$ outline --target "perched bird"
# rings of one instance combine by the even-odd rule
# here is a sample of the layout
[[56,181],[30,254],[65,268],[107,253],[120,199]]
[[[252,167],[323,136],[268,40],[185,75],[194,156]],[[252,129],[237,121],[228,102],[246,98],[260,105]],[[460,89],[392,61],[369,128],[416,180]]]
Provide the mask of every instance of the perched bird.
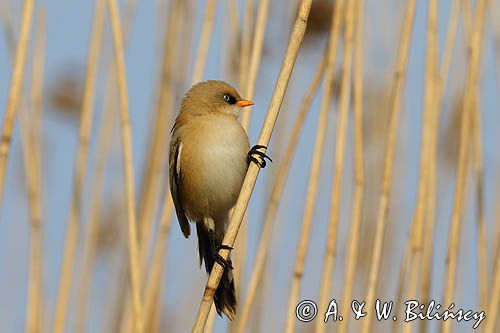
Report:
[[204,262],[207,273],[210,273],[216,260],[224,269],[220,284],[214,296],[214,302],[219,316],[223,311],[230,320],[234,316],[236,304],[231,259],[226,261],[217,253],[220,248],[233,249],[222,243],[229,218],[229,212],[236,203],[249,163],[253,161],[261,167],[265,167],[265,158],[269,159],[262,150],[265,146],[256,145],[249,152],[249,141],[246,133],[236,118],[242,109],[255,103],[241,98],[235,88],[225,82],[212,80],[196,84],[186,93],[174,125],[170,144],[169,167],[170,188],[180,227],[186,239],[190,234],[190,221],[196,224],[199,252],[200,265]]

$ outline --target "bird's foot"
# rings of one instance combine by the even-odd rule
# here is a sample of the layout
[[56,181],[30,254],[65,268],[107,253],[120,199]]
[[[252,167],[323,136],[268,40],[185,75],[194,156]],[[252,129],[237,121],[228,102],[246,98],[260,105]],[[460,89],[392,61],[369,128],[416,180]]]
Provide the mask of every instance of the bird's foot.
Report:
[[[271,162],[273,161],[272,160],[265,152],[266,149],[267,151],[267,147],[262,145],[256,145],[252,147],[248,153],[247,158],[247,163],[253,162],[257,164],[260,168],[265,168],[266,166],[266,158]],[[258,149],[264,149],[264,152],[260,150]]]
[[217,252],[221,249],[222,249],[231,250],[229,251],[233,250],[233,247],[229,246],[230,245],[221,244],[217,246]]
[[228,269],[234,269],[233,265],[232,267],[232,262],[230,258],[228,256],[228,259],[224,259],[218,252],[219,249],[225,249],[232,250],[233,248],[226,245],[220,245],[218,248],[218,249],[214,256],[214,260],[222,266],[224,270]]

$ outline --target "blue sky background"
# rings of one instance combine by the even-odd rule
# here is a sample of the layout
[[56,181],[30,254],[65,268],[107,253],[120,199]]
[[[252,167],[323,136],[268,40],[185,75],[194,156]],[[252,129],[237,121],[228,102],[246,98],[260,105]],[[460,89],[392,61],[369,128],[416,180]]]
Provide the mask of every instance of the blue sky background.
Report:
[[[78,134],[78,122],[51,111],[47,96],[51,86],[65,68],[84,69],[93,12],[93,1],[69,1],[39,0],[36,5],[47,9],[47,37],[44,84],[45,88],[43,134],[45,151],[43,179],[45,207],[44,273],[45,321],[51,321],[56,294],[71,193]],[[382,267],[384,272],[379,297],[389,299],[395,295],[400,263],[415,204],[417,190],[425,57],[426,3],[419,1],[399,130],[394,186]],[[288,299],[288,290],[301,224],[319,105],[318,93],[306,122],[275,225],[275,236],[269,256],[262,317],[257,323],[263,331],[281,331]],[[19,132],[16,127],[7,174],[4,199],[0,213],[0,322],[2,332],[18,332],[24,329],[27,288],[29,224]],[[163,18],[158,1],[139,1],[126,58],[137,188],[141,178],[154,107],[161,52],[158,18]],[[166,326],[176,333],[190,330],[206,279],[205,271],[198,268],[195,236],[186,241],[181,235],[174,218],[169,240],[167,265],[163,298]],[[261,172],[249,209],[249,256],[247,274],[254,259],[267,195],[282,153],[273,143],[286,141],[299,103],[321,55],[323,41],[310,42],[301,49],[269,152],[276,162]],[[483,125],[486,218],[490,260],[493,252],[494,231],[498,222],[498,172],[500,165],[497,134],[500,129],[499,94],[493,35],[494,25],[490,19],[486,29],[480,100]],[[367,0],[365,30],[365,95],[382,90],[391,79],[404,2],[393,0]],[[259,72],[249,140],[255,143],[272,94],[288,38],[293,10],[286,1],[272,1],[262,64]],[[317,299],[327,225],[336,122],[336,105],[332,104],[321,182],[312,231],[307,263],[300,298]],[[462,232],[464,245],[458,273],[458,291],[456,303],[464,308],[479,309],[476,272],[474,183],[469,181],[468,201]],[[435,300],[441,299],[447,235],[453,199],[455,167],[441,159],[438,174],[439,189],[432,294]],[[120,279],[114,268],[123,258],[116,255],[98,262],[92,298],[88,329],[93,332],[104,331],[106,316],[105,305]],[[345,252],[352,199],[352,123],[349,132],[337,256],[331,298],[340,298],[342,285]],[[222,62],[224,30],[227,26],[226,7],[222,0],[218,8],[214,33],[204,78],[220,78],[237,84]],[[443,110],[441,133],[445,133],[451,119],[449,110],[454,96],[461,93],[466,71],[462,32],[460,27]],[[367,202],[375,208],[380,174],[381,145],[376,141],[366,142]],[[109,163],[106,193],[120,201],[122,188],[119,139],[115,134],[113,161]],[[6,40],[0,37],[0,115],[3,119],[11,72]],[[450,0],[440,1],[440,46],[444,45]],[[96,110],[93,137],[97,137],[104,87],[102,73],[97,87]],[[374,230],[375,211],[365,207],[363,230]],[[109,32],[104,38],[102,62],[107,64],[112,46]],[[354,296],[362,298],[367,271],[358,271],[359,282]],[[198,40],[203,6],[196,6],[197,16],[193,44]],[[14,16],[14,22],[19,22],[21,1],[8,1]],[[366,108],[374,120],[387,111],[366,103]],[[458,138],[447,142],[441,134],[440,157],[444,155],[444,144],[458,144]],[[455,326],[457,332],[469,332],[472,325],[461,323]],[[224,332],[225,320],[218,319],[215,332]],[[93,139],[90,166],[94,165],[96,143]],[[383,145],[384,128],[376,129],[376,133]],[[389,327],[377,323],[380,332]],[[125,227],[125,219],[118,217],[121,226]],[[89,190],[87,185],[85,198],[87,207]],[[436,331],[438,323],[432,323],[431,328]],[[72,330],[72,316],[67,329]],[[101,65],[101,73],[105,72],[106,65]],[[307,325],[301,324],[300,328],[306,331]]]

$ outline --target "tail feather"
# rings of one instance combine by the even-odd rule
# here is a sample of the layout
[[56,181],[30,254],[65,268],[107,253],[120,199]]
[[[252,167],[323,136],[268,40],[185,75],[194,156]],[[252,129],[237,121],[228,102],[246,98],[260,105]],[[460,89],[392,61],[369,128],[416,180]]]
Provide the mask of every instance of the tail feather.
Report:
[[[222,311],[230,320],[232,320],[236,311],[236,300],[234,282],[232,271],[229,269],[224,270],[224,271],[214,297],[214,303],[218,314],[221,315]],[[197,230],[200,267],[203,261],[208,275],[211,271],[215,262],[212,247],[208,233],[204,226],[200,223],[196,223],[196,228]],[[215,239],[216,247],[221,244],[221,240]]]

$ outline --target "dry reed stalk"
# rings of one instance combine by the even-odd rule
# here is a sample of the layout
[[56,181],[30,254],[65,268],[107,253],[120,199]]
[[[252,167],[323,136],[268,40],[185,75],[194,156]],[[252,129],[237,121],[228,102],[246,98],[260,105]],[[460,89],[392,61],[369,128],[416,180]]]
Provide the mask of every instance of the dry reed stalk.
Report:
[[65,242],[55,309],[53,328],[54,332],[63,332],[65,328],[66,317],[67,313],[73,276],[76,253],[76,248],[80,225],[83,187],[86,174],[89,154],[90,136],[92,128],[93,108],[95,96],[95,84],[97,75],[102,38],[104,26],[104,6],[102,1],[95,1],[94,17],[87,59],[87,65],[85,83],[81,108],[79,141],[76,160],[69,219],[67,226]]
[[[250,60],[250,66],[246,75],[248,78],[246,83],[244,92],[245,98],[252,99],[254,96],[255,89],[258,71],[260,67],[264,38],[267,22],[269,7],[269,0],[261,0],[255,24],[254,38],[252,46],[252,50]],[[241,122],[243,128],[248,132],[250,123],[251,108],[248,108],[243,114]]]
[[41,332],[43,327],[43,318],[42,313],[43,301],[42,282],[43,260],[43,206],[41,180],[41,124],[43,73],[45,54],[46,26],[46,9],[40,9],[37,14],[37,26],[33,56],[32,93],[32,110],[31,115],[32,121],[30,125],[26,108],[20,112],[22,130],[24,134],[24,149],[23,149],[27,180],[28,194],[30,205],[31,226],[30,231],[30,263],[26,325],[26,332]]
[[233,78],[238,78],[239,68],[237,65],[240,56],[241,48],[240,50],[241,30],[239,25],[240,17],[238,2],[233,0],[225,0],[226,8],[227,18],[225,31],[221,32],[223,40],[227,35],[227,41],[223,44],[226,51],[221,63],[221,71],[222,77],[229,73]]
[[246,328],[250,314],[258,289],[261,284],[272,235],[273,226],[276,221],[276,215],[290,168],[307,115],[309,113],[311,104],[320,86],[324,74],[326,62],[327,52],[325,52],[320,63],[319,63],[313,78],[305,94],[301,104],[290,136],[290,140],[285,151],[284,159],[276,174],[277,176],[274,182],[266,212],[259,243],[255,262],[252,269],[249,285],[239,318],[238,327],[236,331],[242,333]]
[[221,46],[224,51],[220,58],[219,67],[220,77],[229,77],[232,82],[236,82],[239,78],[239,63],[241,48],[240,50],[241,42],[241,30],[239,24],[240,18],[239,9],[237,1],[231,0],[226,0],[225,3],[224,14],[228,19],[223,22],[223,26],[220,30]]
[[[392,178],[398,126],[401,108],[400,104],[405,81],[409,50],[415,15],[416,0],[408,0],[400,40],[392,90],[392,94],[390,102],[388,131],[388,135],[386,144],[385,159],[377,220],[375,235],[368,279],[367,290],[365,300],[367,304],[374,304],[375,297],[378,281],[382,250],[384,241],[385,230],[389,208],[389,203],[392,185]],[[362,333],[366,333],[370,332],[373,318],[369,313],[362,326]]]
[[123,43],[123,34],[116,0],[109,0],[108,5],[111,21],[115,53],[115,59],[118,91],[120,110],[121,136],[122,142],[124,169],[124,177],[128,227],[128,236],[129,266],[131,281],[131,291],[133,314],[134,331],[138,333],[143,331],[142,305],[141,298],[141,273],[139,270],[139,257],[137,239],[137,232],[135,202],[133,154],[132,147],[132,137],[128,104],[128,92],[124,54]]
[[[430,299],[431,278],[432,270],[432,260],[434,245],[435,223],[436,195],[436,179],[437,147],[433,143],[430,148],[429,157],[429,179],[427,200],[426,221],[424,234],[426,235],[423,239],[422,270],[422,297],[423,303],[427,304]],[[439,79],[437,83],[435,104],[439,111],[442,103],[448,79],[449,70],[455,44],[458,27],[460,11],[460,1],[453,1],[451,5],[449,22],[448,23],[447,32],[440,70]],[[424,321],[420,327],[420,332],[425,333],[428,322]],[[437,128],[433,128],[431,141],[435,142],[437,133],[436,132]],[[438,113],[433,120],[439,122],[439,113]],[[439,123],[433,124],[439,129]]]
[[477,249],[478,269],[479,303],[482,309],[487,307],[488,289],[489,284],[488,277],[488,257],[484,208],[484,176],[482,138],[482,124],[480,110],[476,96],[474,99],[474,111],[472,115],[473,118],[471,122],[472,128],[472,136],[474,163],[474,170],[476,178],[477,222],[477,237],[476,241]]
[[[406,284],[407,279],[408,269],[411,264],[410,260],[409,260],[412,243],[410,242],[406,242],[405,245],[404,253],[402,257],[401,267],[399,272],[398,283],[394,305],[394,309],[401,309],[401,303],[405,301],[403,294],[405,290]],[[398,326],[398,320],[393,322],[391,333],[396,333]],[[415,233],[416,224],[412,221],[410,228],[410,235]]]
[[[459,153],[457,163],[456,186],[452,215],[449,234],[448,247],[445,268],[445,288],[443,300],[443,304],[452,304],[454,295],[456,282],[456,275],[460,245],[460,238],[464,207],[467,174],[468,146],[471,114],[479,85],[479,81],[483,39],[483,30],[486,12],[487,0],[478,0],[476,4],[475,16],[468,45],[468,69],[461,120],[459,148]],[[451,329],[451,321],[446,321],[442,323],[441,328],[443,333],[449,333]]]
[[[28,109],[27,101],[20,95],[20,111],[21,143],[25,170],[27,199],[29,204],[30,224],[30,246],[27,307],[26,323],[25,332],[39,332],[43,329],[42,314],[43,297],[42,288],[43,250],[43,207],[41,187],[41,151],[42,135],[41,126],[43,71],[45,56],[46,12],[43,8],[37,12],[37,26],[32,64],[33,69],[32,76],[31,113]],[[2,3],[3,8],[2,17],[11,63],[14,63],[15,53],[15,39],[10,10],[6,3]]]
[[171,6],[169,11],[168,26],[164,35],[163,55],[157,105],[155,114],[152,121],[153,133],[150,140],[149,151],[146,163],[144,182],[143,181],[141,200],[139,212],[139,234],[141,267],[146,267],[147,252],[152,236],[152,227],[157,204],[157,199],[162,181],[162,177],[165,173],[165,166],[167,158],[167,149],[165,149],[165,142],[168,141],[167,136],[174,113],[173,100],[174,100],[173,83],[176,49],[179,32],[180,14],[181,6],[180,1],[175,1],[170,3]]
[[98,142],[99,142],[94,176],[92,180],[91,199],[87,224],[87,232],[83,247],[82,268],[77,297],[78,300],[76,314],[75,331],[80,333],[85,331],[85,325],[87,321],[87,317],[88,305],[91,287],[91,279],[96,257],[97,236],[98,224],[101,216],[102,192],[104,184],[104,174],[106,166],[108,153],[111,145],[113,134],[115,106],[111,102],[110,93],[106,94],[104,121],[101,126]]
[[229,27],[230,31],[237,37],[233,40],[238,40],[240,30],[238,21],[239,21],[240,16],[239,15],[239,11],[238,6],[236,1],[232,0],[226,0]]
[[[349,309],[354,287],[358,253],[359,251],[359,241],[361,226],[363,216],[364,178],[363,137],[363,84],[364,52],[364,0],[358,0],[356,4],[356,25],[353,76],[353,85],[354,133],[354,176],[355,180],[354,193],[354,202],[352,208],[349,236],[347,243],[346,264],[344,275],[344,285],[342,297],[342,309]],[[345,333],[348,327],[350,311],[344,311],[343,319],[339,324],[339,333]]]
[[201,33],[197,51],[197,57],[195,62],[194,69],[192,77],[192,85],[202,80],[204,72],[209,45],[211,40],[214,23],[217,0],[207,0],[206,5],[203,23],[201,29]]
[[[140,270],[145,276],[141,279],[146,284],[141,287],[144,299],[144,311],[146,331],[154,329],[155,323],[150,322],[155,320],[158,309],[157,303],[160,298],[148,296],[152,291],[148,281],[151,279],[162,278],[155,275],[163,271],[164,260],[157,258],[147,270],[148,249],[153,240],[153,221],[158,203],[157,199],[160,192],[160,185],[163,184],[164,173],[167,156],[164,145],[167,140],[166,135],[169,131],[169,125],[174,114],[174,109],[173,105],[175,97],[174,91],[176,48],[171,46],[178,44],[179,26],[181,22],[182,1],[175,1],[170,4],[168,23],[164,37],[164,50],[163,54],[156,112],[152,122],[153,132],[150,142],[150,148],[146,162],[145,173],[142,189],[139,220],[139,250]],[[132,323],[130,316],[130,302],[127,301],[121,327],[123,332],[130,332]],[[166,234],[165,238],[161,237],[157,238],[154,248],[165,246],[167,244],[158,244],[158,242],[166,242]],[[168,201],[164,201],[162,210],[165,214],[170,208]],[[159,293],[160,285],[154,285],[155,290]],[[165,223],[161,217],[160,224]],[[161,265],[156,267],[153,265]]]
[[[499,86],[500,80],[500,56],[499,58],[500,50],[500,25],[491,24],[493,25],[492,30],[493,30],[495,50],[496,56],[495,58],[497,75],[497,86]],[[490,20],[491,22],[495,22],[497,18],[496,18],[495,14],[499,12],[497,11],[500,9],[498,4],[494,1],[489,1],[490,7],[489,14],[490,12]]]
[[9,6],[9,1],[0,1],[0,17],[4,30],[5,41],[8,49],[12,54],[12,58],[14,58],[14,54],[16,45],[14,26],[12,20],[12,15],[11,10]]
[[[232,75],[238,74],[238,78],[242,93],[246,94],[245,82],[246,77],[241,66],[243,56],[248,63],[248,54],[243,55],[241,48],[243,47],[238,23],[239,17],[237,2],[232,0],[226,0],[227,18],[227,32],[221,36],[222,40],[227,39],[228,41],[225,46],[227,50],[226,56],[222,61],[221,76],[225,76],[225,73]],[[236,299],[240,299],[241,292],[246,264],[248,239],[247,237],[248,227],[246,222],[244,221],[235,241],[233,261],[235,267],[233,271]],[[253,11],[251,5],[249,11],[245,14],[243,19],[246,26],[245,47],[250,48],[250,42],[251,26],[253,19]],[[229,325],[228,332],[234,332],[238,325],[241,316],[237,316]],[[213,315],[211,311],[209,319],[209,323],[205,328],[205,332],[211,332],[210,324]],[[252,3],[246,1],[245,6]],[[250,99],[252,97],[245,96]],[[231,215],[232,211],[228,214]]]
[[462,11],[464,23],[464,31],[466,44],[468,42],[471,37],[472,24],[472,20],[470,2],[469,0],[462,0]]
[[500,253],[497,253],[496,257],[496,261],[494,264],[494,270],[492,284],[490,301],[486,311],[488,317],[485,323],[486,323],[484,332],[491,333],[495,332],[495,328],[498,324],[497,320],[499,316],[500,310]]
[[[42,286],[43,242],[43,210],[41,178],[41,160],[42,134],[41,125],[43,73],[45,58],[46,22],[46,11],[42,7],[37,14],[37,25],[32,62],[31,95],[31,112],[28,111],[28,102],[20,95],[20,110],[19,114],[21,131],[21,144],[25,169],[26,191],[29,206],[30,226],[30,249],[28,283],[28,296],[26,304],[26,319],[25,332],[40,332],[43,328],[42,303],[43,305]],[[13,24],[10,9],[7,4],[2,2],[2,21],[10,57],[10,62],[14,63],[15,53],[15,40]]]
[[[353,55],[353,42],[355,18],[355,10],[357,6],[357,0],[353,0],[345,2],[344,23],[344,52],[342,72],[341,88],[337,121],[335,145],[334,170],[333,179],[331,190],[330,213],[328,225],[325,251],[323,259],[323,270],[321,280],[319,303],[319,309],[327,309],[330,296],[332,279],[336,256],[338,225],[340,217],[340,200],[345,156],[347,131],[351,94],[352,69]],[[316,320],[315,332],[320,333],[325,332],[326,326],[324,320]]]
[[[312,0],[302,0],[299,12],[295,22],[274,91],[258,141],[259,145],[268,146],[286,90],[304,35]],[[244,181],[222,244],[233,245],[244,215],[260,169],[255,163],[251,163],[249,167]],[[213,302],[213,297],[221,278],[223,270],[222,266],[216,263],[213,268],[209,278],[207,284],[193,328],[193,332],[202,332],[206,322],[210,308]],[[229,250],[222,249],[218,253],[226,260],[229,255]]]
[[[148,192],[152,200],[158,195],[161,176],[164,172],[167,156],[164,145],[166,139],[165,134],[169,132],[168,127],[173,115],[174,88],[173,79],[175,60],[175,46],[177,42],[178,31],[180,23],[180,15],[181,5],[180,1],[175,1],[170,11],[169,25],[164,42],[164,53],[159,99],[157,107],[156,124],[157,135],[153,141],[153,159],[155,163],[150,166],[153,181]],[[165,261],[165,251],[172,215],[172,200],[168,192],[162,207],[163,211],[160,223],[160,232],[155,243],[152,262],[149,270],[143,280],[145,284],[142,288],[144,294],[146,326],[150,324],[158,305],[158,294],[161,284]],[[153,232],[151,228],[153,216],[151,209],[148,215],[141,222],[141,227],[144,227],[140,247],[141,270],[146,273],[148,248],[151,243]],[[151,195],[153,187],[155,191]]]
[[[45,60],[46,32],[46,19],[47,15],[45,7],[38,10],[37,19],[37,31],[35,37],[34,54],[33,58],[32,89],[31,99],[33,112],[32,113],[33,120],[32,133],[33,140],[35,141],[35,156],[34,160],[39,164],[36,167],[37,172],[40,173],[37,177],[40,181],[39,186],[41,186],[41,172],[43,144],[42,131],[42,117],[43,109],[42,105],[44,68]],[[42,215],[43,213],[43,203],[42,205]]]
[[[105,88],[104,113],[99,130],[98,143],[98,149],[90,193],[90,205],[89,212],[85,226],[86,230],[82,248],[82,266],[80,271],[78,297],[75,324],[76,333],[85,331],[85,327],[88,309],[89,296],[89,291],[91,288],[91,281],[95,260],[97,241],[96,237],[101,214],[101,203],[102,191],[104,184],[104,176],[108,155],[111,148],[114,129],[114,125],[116,108],[116,87],[114,86],[115,72],[114,64],[112,61],[107,67]],[[136,0],[127,0],[124,5],[124,37],[125,49],[128,42],[136,5]]]
[[159,302],[160,298],[161,283],[164,275],[167,243],[172,219],[173,207],[172,199],[168,190],[165,200],[157,238],[153,252],[153,256],[150,269],[147,276],[144,287],[144,304],[146,323],[145,331],[149,332],[153,331],[155,315],[156,311],[160,306]]
[[[500,223],[497,223],[496,228],[493,235],[493,243],[492,256],[493,258],[500,256]],[[492,267],[494,264],[494,259],[492,261]],[[495,248],[495,243],[496,245],[496,251]]]
[[[245,98],[252,100],[254,95],[257,77],[260,66],[264,39],[267,23],[269,8],[269,0],[261,0],[259,4],[255,25],[255,30],[253,34],[253,41],[251,45],[251,54],[249,60],[249,67],[244,75],[246,79],[243,92]],[[237,293],[238,298],[240,295],[240,287],[244,273],[247,255],[248,231],[248,227],[247,223],[242,223],[242,227],[237,236],[235,251],[235,257],[236,268],[234,274]],[[252,108],[248,107],[243,114],[241,121],[242,126],[248,134],[249,131],[250,119]]]
[[15,55],[13,62],[13,67],[11,75],[11,80],[4,117],[0,147],[0,207],[3,201],[4,184],[11,141],[21,97],[21,93],[25,70],[28,44],[33,16],[34,4],[35,0],[24,0],[22,8],[20,32],[18,42],[16,46]]
[[207,321],[207,323],[203,331],[204,333],[208,333],[213,332],[215,325],[216,314],[216,309],[214,304],[212,304]]
[[[482,129],[480,109],[478,103],[477,96],[474,96],[473,107],[474,111],[472,115],[471,124],[471,139],[473,143],[474,170],[476,179],[476,187],[475,191],[477,203],[477,238],[476,242],[477,248],[478,270],[479,302],[482,309],[486,308],[488,292],[487,287],[489,285],[488,280],[488,268],[487,270],[488,261],[486,233],[484,211],[484,175],[482,144]],[[471,15],[468,1],[463,1],[464,5],[463,17],[464,21],[466,41],[470,38],[471,28]],[[494,1],[490,1],[492,4]]]
[[42,260],[43,238],[43,214],[42,214],[39,172],[36,168],[38,164],[34,159],[36,155],[36,144],[32,135],[32,126],[28,112],[28,107],[23,99],[20,105],[20,110],[18,113],[21,131],[21,143],[25,170],[26,182],[26,191],[29,205],[30,227],[30,250],[29,261],[28,294],[26,323],[25,332],[40,332],[42,329]]
[[182,22],[181,33],[181,51],[177,56],[177,62],[176,67],[177,69],[174,74],[175,82],[183,89],[177,89],[179,90],[176,96],[177,100],[181,98],[180,94],[183,94],[185,90],[191,82],[191,77],[189,77],[188,72],[191,67],[190,64],[190,53],[192,48],[192,41],[194,36],[193,31],[195,26],[197,26],[195,21],[196,15],[196,11],[195,0],[186,0],[182,1],[182,13],[181,18]]
[[[418,293],[418,280],[420,276],[419,272],[422,270],[423,246],[425,241],[424,233],[425,225],[430,222],[426,218],[429,200],[429,179],[431,171],[431,154],[436,151],[438,129],[437,124],[439,112],[439,105],[436,93],[439,89],[437,65],[438,51],[438,3],[434,0],[429,0],[428,4],[426,57],[424,91],[422,137],[420,167],[420,176],[418,188],[418,199],[414,217],[415,232],[410,234],[411,249],[409,260],[411,264],[409,267],[409,281],[405,299],[415,299]],[[408,324],[403,327],[403,333],[410,333],[414,326],[418,327],[420,323],[418,322],[414,325]]]
[[250,58],[251,50],[251,45],[252,29],[254,13],[253,0],[244,0],[244,9],[243,22],[241,42],[240,59],[240,71],[239,75],[240,87],[241,91],[246,91],[247,75],[249,67]]
[[102,193],[104,182],[104,177],[108,154],[111,148],[114,129],[116,107],[114,85],[113,76],[109,75],[106,80],[104,110],[105,110],[101,124],[98,137],[98,148],[90,192],[90,204],[86,227],[86,233],[83,246],[82,265],[78,287],[77,306],[75,324],[75,331],[78,333],[84,333],[87,321],[87,317],[89,297],[91,293],[91,282],[92,274],[95,262],[97,241],[97,234],[101,215]]
[[302,227],[301,229],[295,264],[291,281],[289,296],[286,315],[284,332],[289,333],[294,331],[296,318],[295,313],[295,309],[299,295],[300,289],[300,285],[302,280],[310,235],[314,210],[316,201],[319,176],[323,154],[325,140],[328,124],[328,114],[330,110],[330,106],[331,94],[335,79],[334,74],[336,66],[337,57],[338,43],[340,32],[342,6],[343,1],[338,0],[332,8],[333,12],[330,33],[329,46],[326,65],[322,99],[321,101],[320,112],[317,123],[316,135],[310,172]]

